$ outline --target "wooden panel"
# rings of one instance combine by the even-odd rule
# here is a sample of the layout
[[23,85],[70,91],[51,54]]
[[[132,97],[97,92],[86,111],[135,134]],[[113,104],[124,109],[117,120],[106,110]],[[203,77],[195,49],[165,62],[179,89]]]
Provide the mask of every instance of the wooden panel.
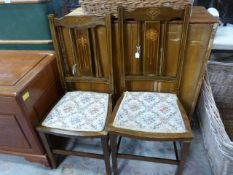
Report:
[[125,74],[128,75],[142,75],[142,62],[143,58],[142,57],[142,52],[141,54],[141,58],[137,59],[135,57],[136,50],[136,46],[140,45],[140,43],[138,35],[142,35],[141,34],[143,31],[139,28],[137,23],[129,22],[125,28],[124,30],[125,32],[125,39],[126,37],[125,44],[125,58],[128,58],[126,59],[125,60]]
[[19,124],[16,119],[14,115],[6,115],[0,114],[0,139],[0,149],[8,148],[7,149],[13,148],[20,149],[25,149],[30,148],[30,146],[24,134],[22,129],[21,129]]
[[106,27],[102,26],[98,26],[97,28],[96,26],[96,41],[98,48],[97,48],[99,52],[99,65],[101,66],[100,68],[102,75],[102,77],[109,78],[110,68],[110,59],[109,61],[110,54],[109,56],[107,45],[104,43],[107,43],[106,31]]
[[127,81],[126,83],[126,87],[128,91],[149,91],[166,92],[176,92],[176,88],[175,83],[170,82],[166,82],[150,81]]
[[83,83],[85,82],[80,83],[76,82],[77,83],[69,83],[70,88],[83,91],[88,91],[103,92],[108,92],[109,90],[109,85],[104,83],[97,83],[99,84],[93,83]]
[[[119,36],[119,31],[118,33],[119,26],[118,28],[118,23],[116,23],[115,20],[112,28],[112,38],[113,44],[112,42],[113,51],[112,49],[113,53],[113,70],[114,74],[113,72],[114,84],[114,91],[116,95],[116,97],[120,97],[121,93],[120,95],[120,70],[119,66],[120,64],[119,55],[120,53],[118,51],[120,46],[118,42],[117,43],[117,39]],[[126,70],[130,69],[128,68],[128,66]],[[130,72],[131,74],[131,71]]]
[[148,21],[145,22],[144,31],[144,38],[143,57],[143,74],[146,75],[158,75],[159,71],[159,63],[160,57],[159,52],[160,54],[159,48],[160,48],[159,44],[160,40],[160,22]]
[[196,89],[200,81],[201,83],[202,81],[202,77],[201,73],[205,70],[205,66],[207,62],[208,58],[208,54],[206,57],[206,54],[210,40],[212,29],[213,31],[213,25],[201,24],[191,24],[189,33],[188,44],[187,50],[184,62],[184,67],[182,76],[181,91],[180,96],[182,103],[184,106],[187,112],[190,113],[193,109],[194,111],[194,106],[192,107],[195,98],[197,98],[199,93],[199,89],[196,93]]
[[155,90],[155,91],[160,92],[166,92],[177,93],[176,89],[176,85],[175,83],[167,82],[157,82],[157,84],[156,82],[154,86]]
[[[35,103],[33,108],[35,111],[37,115],[37,120],[40,121],[45,117],[48,112],[54,105],[59,100],[61,93],[58,92],[62,92],[61,89],[60,83],[59,82],[55,82],[51,85],[49,86]],[[39,124],[37,123],[35,126],[36,126]]]
[[168,26],[168,30],[166,43],[165,56],[165,75],[170,76],[176,76],[178,64],[179,50],[181,38],[181,34],[182,28],[181,30],[182,25],[180,24],[169,24]]
[[0,56],[0,85],[5,86],[12,86],[14,85],[28,72],[40,62],[44,57],[43,55],[37,55],[33,57],[30,55],[21,55],[19,54],[14,56],[9,54],[6,52],[2,52]]
[[152,81],[127,81],[126,83],[126,87],[127,91],[153,91],[154,89],[154,82]]
[[[60,39],[61,48],[60,48],[63,52],[62,56],[64,61],[65,61],[65,64],[67,64],[67,68],[69,69],[65,70],[65,74],[72,74],[72,67],[75,63],[75,59],[73,54],[72,45],[71,34],[69,29],[67,28],[62,28],[60,33],[58,35]],[[65,42],[62,42],[63,41]]]
[[218,18],[217,18],[213,16],[208,12],[207,11],[205,7],[199,6],[193,6],[192,9],[192,14],[190,19],[190,23],[195,24],[195,23],[204,24],[210,24],[219,23],[219,22]]
[[[183,18],[183,11],[182,11],[179,9],[175,9],[168,7],[159,8],[157,7],[150,7],[146,8],[138,8],[133,11],[128,12],[126,11],[124,15],[125,18],[133,19],[138,20],[147,21],[156,21],[154,20],[160,21],[158,20],[163,21],[161,20],[167,21],[179,18]],[[169,15],[168,13],[169,10]]]
[[100,51],[99,48],[97,35],[96,30],[96,28],[91,28],[90,31],[91,29],[92,43],[92,49],[91,49],[93,52],[92,56],[93,58],[93,64],[91,64],[92,68],[94,68],[94,76],[98,78],[103,77],[103,73],[101,61]]

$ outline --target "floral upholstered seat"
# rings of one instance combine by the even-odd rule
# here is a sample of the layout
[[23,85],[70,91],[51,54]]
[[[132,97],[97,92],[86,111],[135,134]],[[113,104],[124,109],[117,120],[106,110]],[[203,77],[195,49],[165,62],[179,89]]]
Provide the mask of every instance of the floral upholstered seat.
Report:
[[109,94],[105,93],[88,92],[80,91],[75,91],[73,92],[67,92],[55,106],[51,111],[46,118],[42,123],[42,125],[47,127],[60,129],[74,131],[102,131],[104,128],[107,115]]
[[114,127],[127,129],[131,130],[147,132],[166,133],[182,133],[186,131],[180,111],[177,103],[178,97],[174,94],[167,93],[145,92],[125,92],[124,97],[121,103],[113,123]]

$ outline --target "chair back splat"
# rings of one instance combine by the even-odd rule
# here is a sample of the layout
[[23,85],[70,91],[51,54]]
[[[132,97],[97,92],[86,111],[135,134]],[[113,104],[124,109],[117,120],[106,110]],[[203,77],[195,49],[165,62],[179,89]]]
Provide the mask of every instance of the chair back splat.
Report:
[[[49,19],[52,36],[57,57],[59,72],[61,81],[64,89],[68,91],[75,90],[102,92],[113,94],[113,89],[112,49],[111,34],[111,19],[110,15],[105,17],[87,16],[66,16],[62,18],[58,19],[53,16],[55,15],[50,15]],[[108,44],[101,44],[106,43]]]
[[[148,91],[167,92],[179,94],[182,71],[187,38],[190,14],[192,7],[188,6],[183,9],[175,9],[167,7],[151,8],[139,8],[133,11],[125,11],[123,7],[119,7],[118,11],[119,17],[119,26],[118,24],[119,38],[118,43],[120,46],[119,61],[121,78],[120,87],[120,93],[127,91]],[[126,30],[134,26],[135,31],[130,33],[128,32],[132,30]],[[177,23],[179,26],[179,31],[176,30]],[[136,40],[131,39],[133,38],[137,38]],[[138,35],[136,37],[132,35]]]

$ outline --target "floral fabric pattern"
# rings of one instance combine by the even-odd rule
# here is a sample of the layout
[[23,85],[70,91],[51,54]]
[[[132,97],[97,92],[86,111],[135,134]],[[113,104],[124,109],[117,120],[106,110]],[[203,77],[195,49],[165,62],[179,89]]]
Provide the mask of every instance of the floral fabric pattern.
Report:
[[107,115],[108,107],[108,102],[109,94],[103,93],[88,92],[80,91],[75,91],[73,92],[67,92],[55,106],[50,112],[46,118],[43,122],[42,125],[47,127],[67,130],[76,131],[102,131],[104,128]]
[[121,103],[113,123],[114,128],[115,127],[146,132],[169,133],[182,133],[186,131],[180,111],[177,103],[178,97],[174,94],[167,93],[145,92],[125,92],[124,97]]

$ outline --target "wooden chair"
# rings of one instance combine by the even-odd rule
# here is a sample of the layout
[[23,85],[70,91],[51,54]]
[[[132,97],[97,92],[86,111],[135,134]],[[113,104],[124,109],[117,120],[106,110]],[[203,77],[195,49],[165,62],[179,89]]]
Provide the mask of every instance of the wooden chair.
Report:
[[[117,102],[109,121],[108,126],[112,156],[112,162],[114,174],[118,174],[117,162],[117,158],[140,160],[165,163],[178,165],[177,174],[182,174],[182,172],[192,138],[192,133],[188,117],[185,112],[178,98],[179,94],[182,71],[190,14],[190,6],[183,9],[173,9],[168,7],[152,8],[141,8],[128,12],[121,7],[118,9],[118,24],[119,40],[118,61],[121,80],[120,85],[121,97]],[[122,136],[125,137],[153,141],[170,141],[174,143],[174,147],[176,159],[168,159],[148,157],[128,154],[119,153],[120,142]],[[176,142],[180,141],[182,146],[181,157],[178,154]],[[180,30],[175,30],[177,26]]]
[[[60,78],[63,86],[66,92],[65,94],[49,113],[45,119],[37,129],[45,148],[52,167],[56,168],[57,164],[54,155],[73,155],[101,159],[105,160],[106,173],[110,175],[109,151],[108,140],[108,133],[105,125],[112,110],[113,79],[112,68],[111,16],[102,17],[90,16],[67,16],[56,20],[52,14],[49,19],[52,36],[57,58]],[[101,140],[103,150],[103,154],[99,154],[80,152],[58,148],[51,143],[51,134],[63,138],[100,138]],[[102,42],[107,44],[102,45]]]

